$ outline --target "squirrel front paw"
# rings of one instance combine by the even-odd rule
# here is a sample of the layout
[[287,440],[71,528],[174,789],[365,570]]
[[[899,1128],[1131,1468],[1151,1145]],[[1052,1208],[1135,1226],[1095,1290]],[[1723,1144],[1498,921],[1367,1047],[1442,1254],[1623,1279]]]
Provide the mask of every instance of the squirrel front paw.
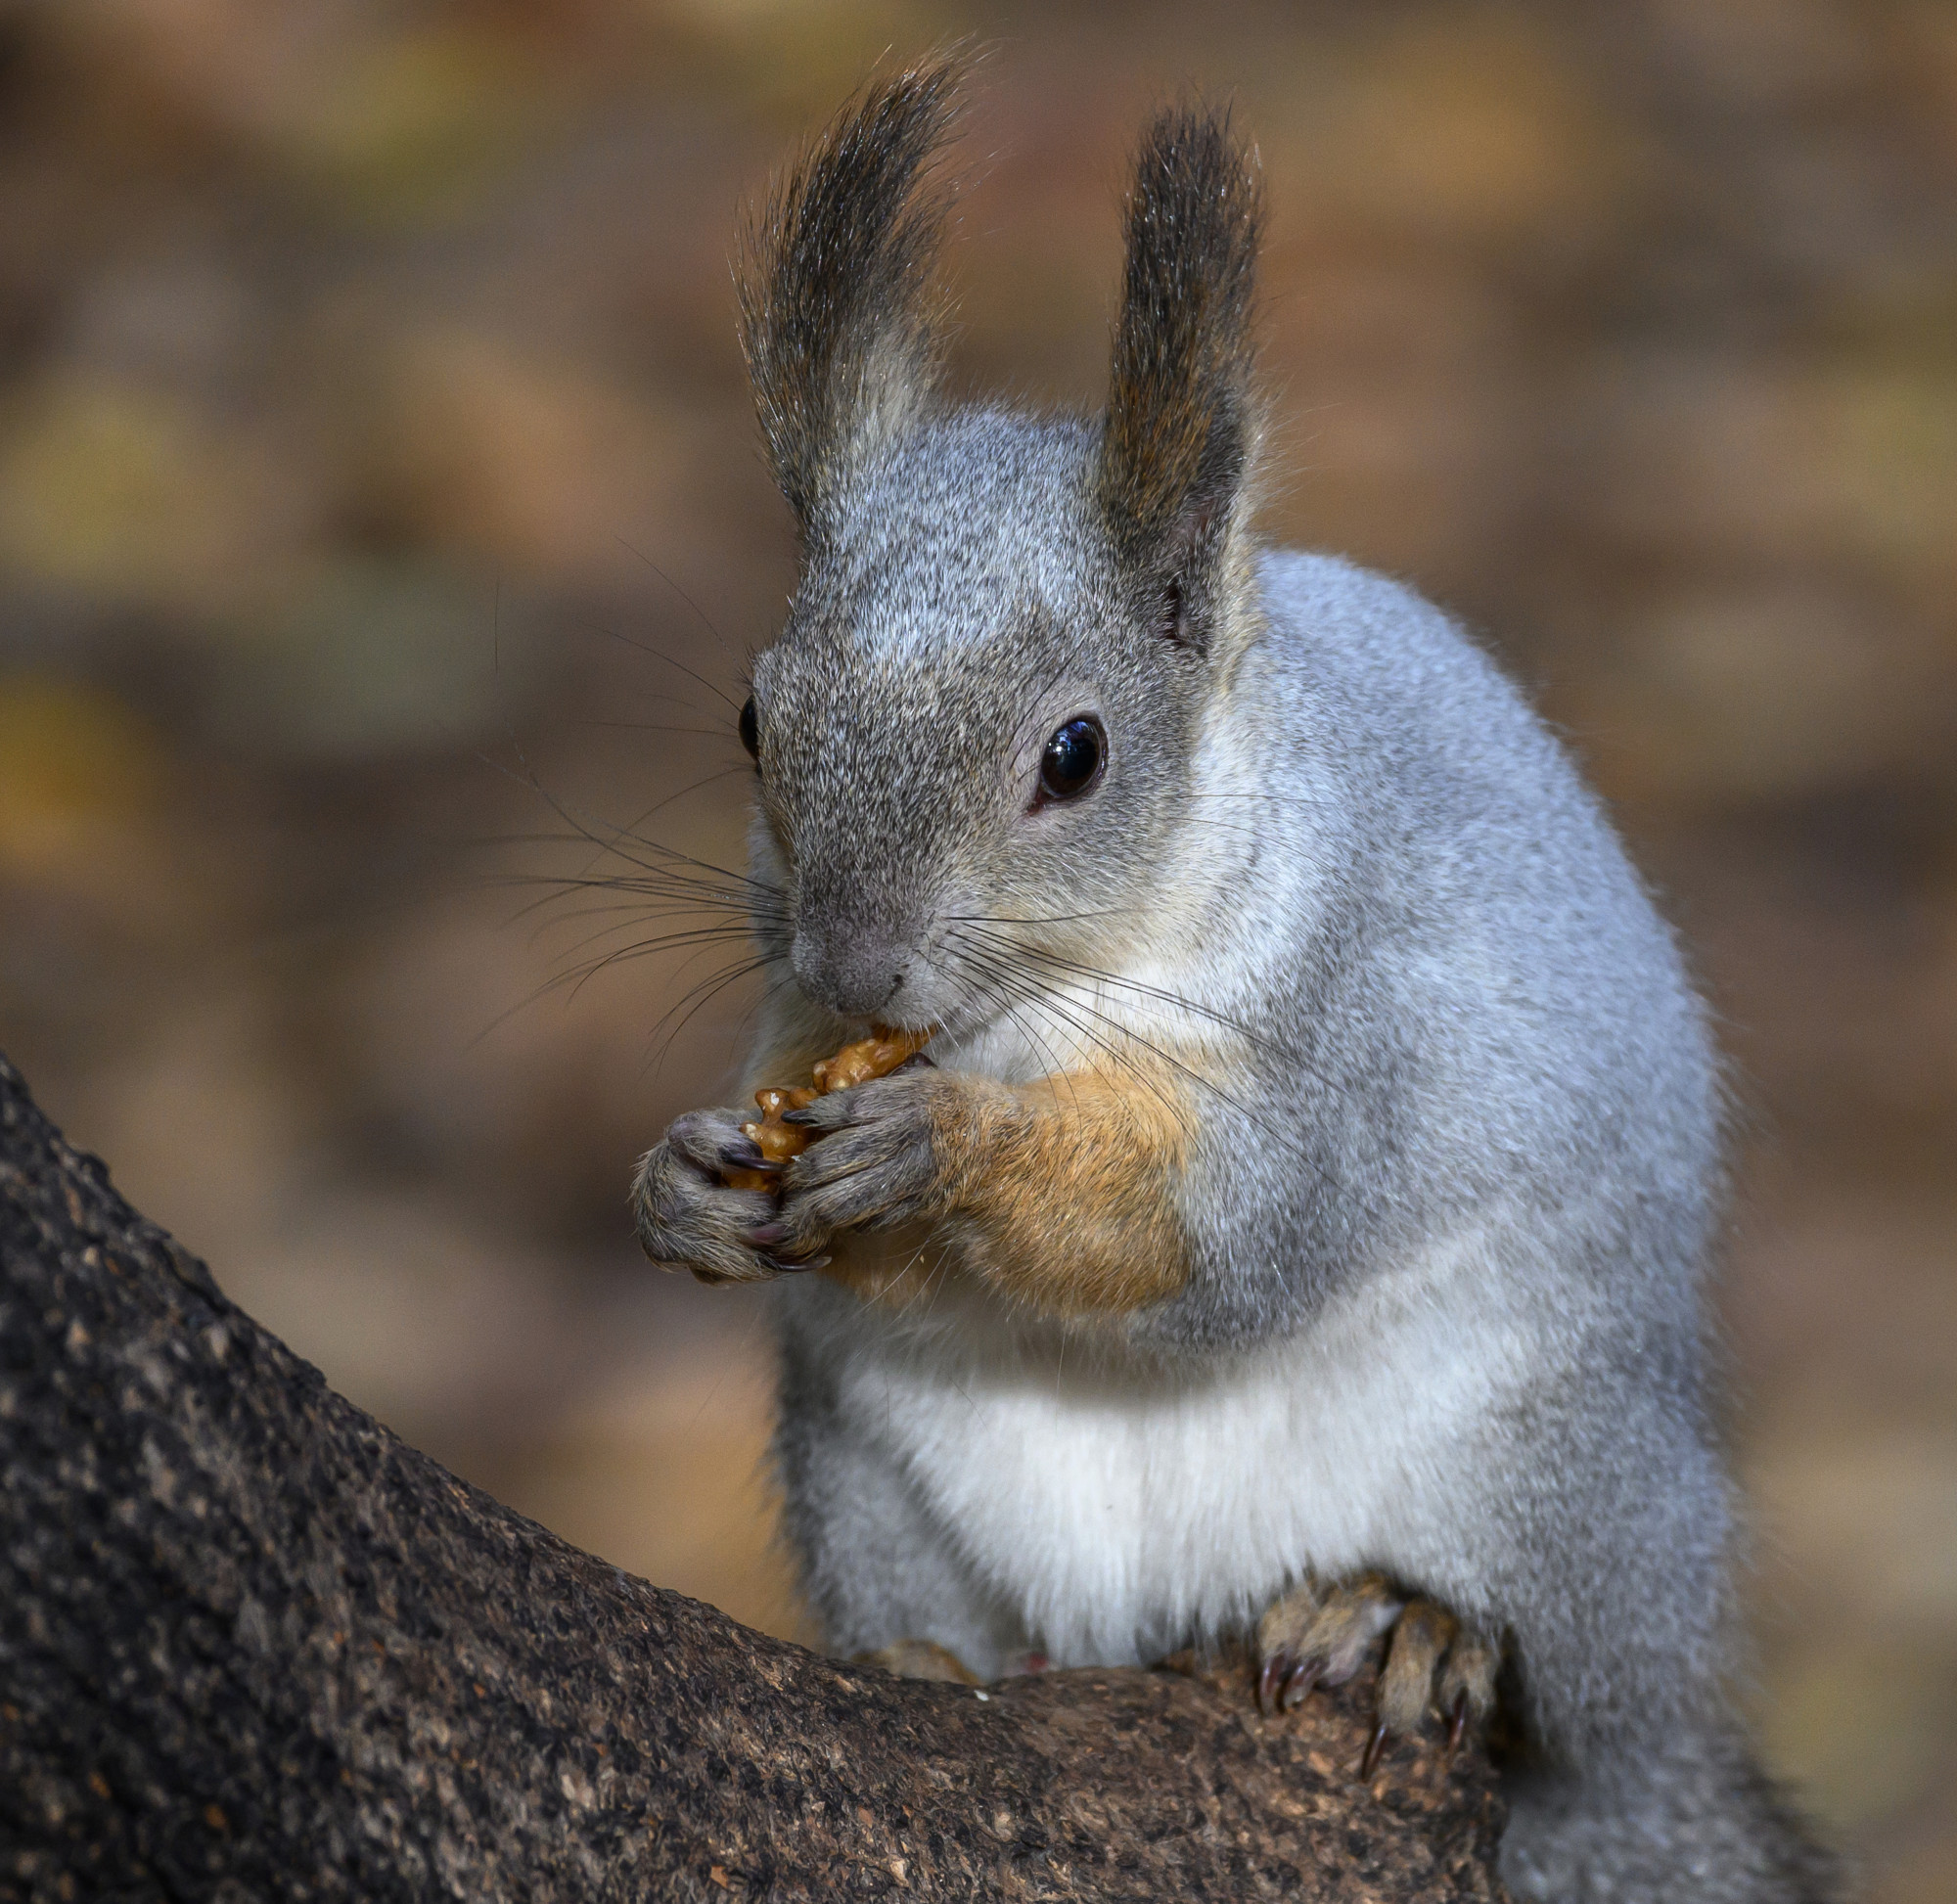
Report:
[[1446,1723],[1448,1750],[1455,1749],[1470,1723],[1482,1724],[1494,1709],[1499,1649],[1435,1602],[1396,1593],[1383,1573],[1367,1572],[1329,1588],[1310,1579],[1274,1604],[1261,1618],[1257,1636],[1257,1701],[1266,1714],[1295,1708],[1319,1685],[1340,1685],[1356,1674],[1382,1634],[1389,1636],[1378,1689],[1376,1721],[1357,1771],[1361,1780],[1369,1778],[1389,1737],[1416,1734],[1432,1709]]
[[773,1220],[776,1208],[774,1197],[765,1190],[732,1188],[721,1177],[727,1168],[773,1172],[741,1123],[751,1114],[735,1109],[694,1111],[674,1121],[663,1140],[641,1159],[635,1176],[632,1199],[638,1238],[648,1257],[660,1268],[687,1268],[704,1283],[758,1282],[784,1272],[817,1267],[817,1263],[755,1243],[755,1234]]
[[832,1094],[787,1115],[786,1121],[808,1128],[809,1146],[781,1168],[779,1212],[753,1235],[757,1246],[798,1257],[822,1250],[837,1232],[854,1228],[884,1228],[941,1213],[946,1204],[947,1152],[957,1149],[958,1133],[971,1123],[970,1082],[959,1074],[940,1071],[927,1060],[917,1059],[887,1077]]

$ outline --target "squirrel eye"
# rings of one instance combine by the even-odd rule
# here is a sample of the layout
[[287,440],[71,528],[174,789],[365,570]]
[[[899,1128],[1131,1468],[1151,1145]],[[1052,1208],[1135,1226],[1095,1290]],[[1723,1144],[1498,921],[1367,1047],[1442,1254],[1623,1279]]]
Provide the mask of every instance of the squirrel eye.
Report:
[[755,703],[751,694],[744,703],[739,713],[738,730],[742,744],[751,756],[758,760],[758,732]]
[[1105,730],[1094,716],[1076,716],[1062,725],[1049,739],[1044,749],[1039,772],[1040,803],[1076,798],[1090,789],[1099,778],[1105,757]]

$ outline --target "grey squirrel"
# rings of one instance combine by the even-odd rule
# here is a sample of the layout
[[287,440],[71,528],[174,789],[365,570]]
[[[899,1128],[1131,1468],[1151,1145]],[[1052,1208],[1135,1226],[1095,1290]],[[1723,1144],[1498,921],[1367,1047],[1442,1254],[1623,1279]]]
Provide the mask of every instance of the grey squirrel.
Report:
[[1253,1635],[1267,1705],[1350,1674],[1384,1632],[1383,1729],[1513,1715],[1503,1875],[1518,1898],[1814,1901],[1836,1895],[1834,1870],[1762,1773],[1730,1703],[1732,1505],[1701,1297],[1721,1221],[1722,1095],[1706,1022],[1672,939],[1566,752],[1479,648],[1408,589],[1335,560],[1263,548],[1252,532],[1261,423],[1251,326],[1261,188],[1224,114],[1179,106],[1147,129],[1127,203],[1125,269],[1107,413],[1091,420],[952,405],[938,389],[945,313],[933,263],[948,202],[932,169],[955,110],[957,64],[935,61],[870,84],[788,171],[749,235],[740,314],[768,456],[799,529],[801,574],[780,641],[758,657],[740,729],[756,765],[749,889],[757,947],[785,973],[765,1005],[750,1084],[784,1083],[871,1023],[933,1034],[926,1060],[788,1112],[818,1141],[788,1161],[765,1159],[734,1108],[684,1115],[640,1164],[634,1206],[647,1254],[721,1282],[773,1281],[782,1366],[776,1457],[807,1599],[833,1650],[903,1658],[941,1649],[987,1678],[1042,1654],[1055,1665],[1138,1663],[1228,1634]]

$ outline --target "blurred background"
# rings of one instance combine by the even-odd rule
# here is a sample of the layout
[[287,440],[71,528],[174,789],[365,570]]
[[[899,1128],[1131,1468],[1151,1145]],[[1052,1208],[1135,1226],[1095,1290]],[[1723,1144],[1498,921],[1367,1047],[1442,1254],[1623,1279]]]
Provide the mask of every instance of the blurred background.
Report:
[[631,1161],[681,1109],[724,1100],[748,992],[700,993],[721,952],[583,967],[631,941],[513,881],[588,870],[615,825],[727,864],[746,793],[730,706],[794,580],[789,522],[760,467],[736,347],[727,256],[737,207],[879,58],[969,31],[994,40],[966,139],[958,382],[1046,404],[1099,401],[1126,150],[1148,106],[1188,79],[1233,93],[1268,171],[1267,363],[1283,393],[1272,535],[1343,552],[1411,579],[1482,630],[1581,752],[1688,939],[1719,1012],[1747,1119],[1727,1315],[1745,1401],[1736,1436],[1759,1517],[1759,1697],[1774,1758],[1861,1857],[1884,1904],[1957,1897],[1957,13],[1943,0],[959,7],[921,0],[63,1],[0,7],[0,1036],[52,1113],[258,1316],[411,1440],[579,1544],[777,1632],[801,1630],[768,1533],[765,1345],[753,1297],[654,1277],[635,1253],[624,1205]]

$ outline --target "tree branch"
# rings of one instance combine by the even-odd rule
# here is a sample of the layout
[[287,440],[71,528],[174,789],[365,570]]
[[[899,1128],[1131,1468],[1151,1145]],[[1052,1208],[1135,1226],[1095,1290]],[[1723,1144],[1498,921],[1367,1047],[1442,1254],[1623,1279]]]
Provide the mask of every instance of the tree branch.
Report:
[[0,1063],[0,1899],[674,1898],[887,1896],[1026,1899],[1492,1900],[1497,1807],[1486,1764],[1471,1751],[1445,1769],[1429,1746],[1389,1751],[1370,1789],[1354,1785],[1363,1686],[1273,1723],[1255,1717],[1239,1667],[1199,1680],[1162,1672],[1065,1672],[978,1692],[848,1667],[759,1635],[577,1551],[449,1474],[358,1411],[222,1295],[205,1267],[116,1197],[101,1164],[67,1146]]

